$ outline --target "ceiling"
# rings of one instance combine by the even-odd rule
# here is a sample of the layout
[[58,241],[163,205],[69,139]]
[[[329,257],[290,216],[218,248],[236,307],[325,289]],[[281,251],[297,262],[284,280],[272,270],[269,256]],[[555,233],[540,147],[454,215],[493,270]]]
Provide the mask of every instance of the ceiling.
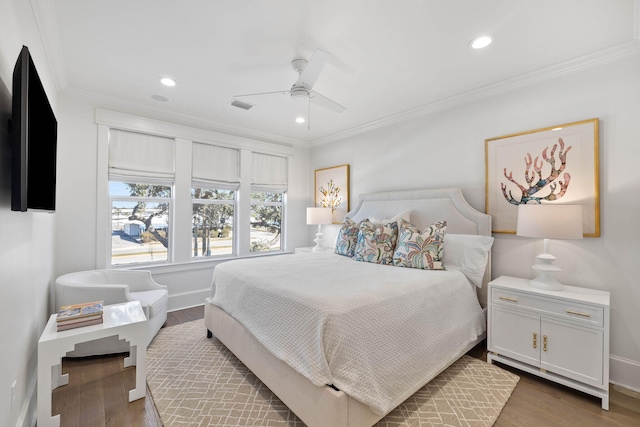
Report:
[[[75,0],[35,1],[38,22],[60,92],[89,97],[116,108],[185,123],[197,123],[211,129],[273,141],[327,141],[477,97],[529,83],[638,52],[637,8],[635,0],[547,0],[525,1],[503,0],[305,0],[198,0],[120,0],[98,1]],[[229,105],[237,94],[288,90],[298,77],[290,62],[297,57],[309,59],[318,48],[331,54],[313,89],[347,108],[341,114],[311,103],[310,129],[293,121],[299,104],[282,94],[238,98],[256,106],[247,111]],[[472,50],[468,45],[474,36],[491,33],[496,41],[484,50]],[[165,75],[179,82],[172,88],[162,86],[158,80]],[[165,102],[153,100],[152,94],[171,99]]]

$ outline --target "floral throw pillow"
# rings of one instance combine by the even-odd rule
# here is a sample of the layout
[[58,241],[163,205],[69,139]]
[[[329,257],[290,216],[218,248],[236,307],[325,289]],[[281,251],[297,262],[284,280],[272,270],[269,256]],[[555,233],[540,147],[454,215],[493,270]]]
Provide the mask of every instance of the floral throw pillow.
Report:
[[359,229],[359,223],[357,223],[350,218],[346,217],[338,233],[336,242],[335,253],[341,255],[349,257],[354,257],[355,251]]
[[402,220],[397,243],[393,257],[393,264],[396,266],[422,269],[441,270],[445,269],[442,262],[443,252],[443,244],[446,231],[446,221],[442,221],[431,225],[422,231],[420,231],[409,222]]
[[368,220],[363,220],[360,224],[354,258],[353,259],[357,261],[391,265],[393,260],[393,254],[396,244],[398,233],[398,228],[397,221],[392,221],[375,224]]

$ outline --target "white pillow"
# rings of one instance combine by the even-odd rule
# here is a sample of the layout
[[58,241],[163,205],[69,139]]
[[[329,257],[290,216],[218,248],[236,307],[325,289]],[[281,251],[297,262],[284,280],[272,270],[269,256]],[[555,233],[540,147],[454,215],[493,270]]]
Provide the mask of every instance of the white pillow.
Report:
[[396,221],[398,226],[398,230],[399,230],[401,225],[400,221],[401,219],[407,221],[405,222],[410,222],[410,212],[411,211],[407,210],[396,215],[390,219],[379,219],[375,217],[370,217],[369,220],[372,224],[379,225],[383,223],[387,223],[389,222]]
[[478,287],[481,287],[487,264],[489,255],[494,239],[494,237],[478,235],[454,234],[446,234],[444,239],[443,252],[443,263],[446,269],[451,268],[460,270],[470,281]]

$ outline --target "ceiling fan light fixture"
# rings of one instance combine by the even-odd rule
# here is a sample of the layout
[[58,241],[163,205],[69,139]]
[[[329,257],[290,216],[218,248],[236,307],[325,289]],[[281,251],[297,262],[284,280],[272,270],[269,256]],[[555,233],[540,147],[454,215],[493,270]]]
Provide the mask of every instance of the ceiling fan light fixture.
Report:
[[293,87],[291,91],[290,95],[293,100],[297,102],[307,102],[309,99],[309,91],[303,88],[299,88]]
[[488,46],[493,42],[494,38],[493,36],[489,35],[483,35],[478,37],[477,37],[472,40],[469,42],[469,46],[474,49],[480,49],[484,48]]

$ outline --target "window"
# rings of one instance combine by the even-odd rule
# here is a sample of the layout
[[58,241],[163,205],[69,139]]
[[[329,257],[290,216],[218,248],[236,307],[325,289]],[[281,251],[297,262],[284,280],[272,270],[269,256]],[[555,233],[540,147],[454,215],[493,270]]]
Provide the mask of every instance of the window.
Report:
[[[99,193],[109,195],[98,199],[99,208],[98,221],[105,226],[96,248],[97,265],[101,267],[129,267],[144,264],[168,265],[277,252],[285,249],[284,241],[288,175],[288,148],[266,146],[276,154],[266,154],[253,151],[258,146],[254,142],[221,137],[212,133],[209,142],[199,142],[188,138],[168,137],[111,128],[105,124],[99,124],[98,175],[100,179]],[[122,125],[128,129],[135,129],[138,124],[138,120]],[[154,121],[144,128],[150,131],[156,129]],[[185,129],[179,128],[172,134],[179,134]]]
[[281,192],[276,192],[256,191],[251,193],[251,224],[250,237],[251,241],[250,248],[251,252],[277,251],[282,250],[281,239],[281,231],[282,217],[284,202],[284,194]]
[[229,255],[235,254],[234,244],[235,228],[236,195],[240,184],[240,172],[239,168],[240,152],[236,149],[201,143],[192,143],[192,205],[193,209],[192,222],[192,259],[212,256]]
[[192,258],[196,259],[204,257],[234,254],[234,219],[236,199],[236,192],[232,190],[197,188],[192,188],[193,214]]
[[175,140],[139,133],[116,130],[111,130],[109,136],[109,195],[111,215],[110,265],[156,262],[166,262],[171,260],[170,248],[171,234],[169,218],[172,198],[172,188],[175,172],[174,160]]
[[283,157],[257,153],[252,153],[251,209],[250,229],[250,252],[278,251],[283,250],[282,242],[282,230],[284,205],[287,186],[287,159]]
[[169,248],[170,239],[169,220],[171,201],[171,186],[136,183],[109,182],[111,214],[111,265],[118,265],[149,262],[165,262],[170,259]]

